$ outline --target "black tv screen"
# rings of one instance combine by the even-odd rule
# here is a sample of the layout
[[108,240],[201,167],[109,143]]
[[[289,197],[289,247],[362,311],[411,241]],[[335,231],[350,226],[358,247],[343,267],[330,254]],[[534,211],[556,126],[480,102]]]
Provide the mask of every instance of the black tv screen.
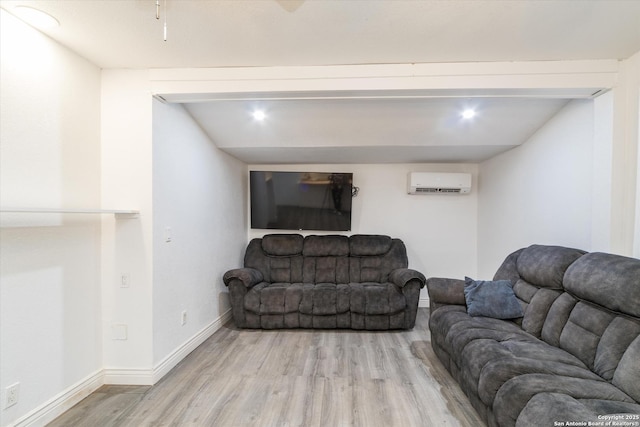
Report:
[[314,172],[294,172],[250,171],[250,192],[251,228],[258,229],[307,230],[351,231],[352,189],[352,173]]

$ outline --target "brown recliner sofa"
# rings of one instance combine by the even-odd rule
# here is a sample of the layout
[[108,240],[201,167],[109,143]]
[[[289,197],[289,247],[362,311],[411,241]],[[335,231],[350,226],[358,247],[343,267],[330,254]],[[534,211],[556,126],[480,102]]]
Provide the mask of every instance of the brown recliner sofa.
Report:
[[[437,278],[429,278],[427,284],[430,300],[430,326],[432,346],[437,356],[459,384],[476,410],[490,426],[533,426],[590,425],[640,425],[640,278],[640,260],[606,253],[590,253],[563,247],[534,245],[515,252],[507,257],[495,275],[494,280],[507,280],[521,308],[521,316],[511,319],[469,315],[465,291],[474,281]],[[493,300],[489,302],[495,310],[505,306]]]
[[226,272],[223,279],[229,290],[233,319],[236,326],[243,328],[343,328],[377,330],[414,328],[420,290],[425,285],[425,277],[419,272],[409,269],[406,248],[401,240],[381,235],[313,235],[304,237],[298,234],[271,234],[252,240],[248,245],[244,259],[244,267]]

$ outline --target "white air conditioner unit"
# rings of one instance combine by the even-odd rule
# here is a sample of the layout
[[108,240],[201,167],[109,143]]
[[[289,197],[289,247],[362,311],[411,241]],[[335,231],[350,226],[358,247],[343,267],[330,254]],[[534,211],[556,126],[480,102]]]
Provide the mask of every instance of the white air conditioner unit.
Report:
[[435,173],[413,172],[408,174],[408,194],[466,194],[470,193],[471,187],[471,174],[467,173]]

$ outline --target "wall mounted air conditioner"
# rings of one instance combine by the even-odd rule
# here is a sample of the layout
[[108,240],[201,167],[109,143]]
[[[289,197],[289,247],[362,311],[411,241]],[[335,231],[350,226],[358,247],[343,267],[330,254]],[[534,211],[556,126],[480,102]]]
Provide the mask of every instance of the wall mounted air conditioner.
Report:
[[408,176],[408,194],[466,194],[470,193],[471,187],[471,174],[467,173],[438,173],[416,172],[411,172]]

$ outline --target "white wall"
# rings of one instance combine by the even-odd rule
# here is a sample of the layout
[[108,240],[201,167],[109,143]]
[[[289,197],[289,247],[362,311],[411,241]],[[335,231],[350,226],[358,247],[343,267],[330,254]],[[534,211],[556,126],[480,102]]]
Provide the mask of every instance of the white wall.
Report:
[[612,172],[612,213],[611,217],[612,239],[612,250],[618,253],[640,257],[640,184],[636,184],[640,177],[640,51],[631,57],[620,62],[620,70],[617,84],[613,91],[614,97],[613,110],[613,134],[612,155],[614,166]]
[[590,250],[592,245],[592,202],[593,174],[599,159],[594,159],[594,102],[590,100],[576,100],[571,102],[525,143],[518,147],[484,162],[480,165],[478,217],[478,246],[479,274],[484,278],[492,277],[496,270],[507,255],[515,250],[535,243],[566,246]]
[[[101,191],[103,207],[117,209],[136,209],[140,211],[140,218],[132,219],[105,218],[103,222],[102,269],[102,307],[103,349],[106,383],[122,383],[147,384],[152,382],[152,265],[153,261],[152,228],[152,98],[148,86],[148,72],[144,70],[102,70],[101,122],[101,165],[103,178]],[[130,276],[130,286],[125,289],[120,287],[122,273]],[[122,339],[115,333],[119,327],[126,328],[126,339]]]
[[[634,243],[633,256],[640,259],[640,116],[637,123],[638,127],[637,134],[637,148],[638,154],[636,166],[636,203],[634,237]],[[638,111],[640,111],[640,84],[638,90],[637,105],[638,103]],[[636,60],[640,62],[640,54],[638,54]]]
[[[228,292],[221,279],[225,271],[240,265],[246,244],[247,180],[246,165],[219,150],[208,138],[182,106],[154,101],[153,110],[153,331],[154,366],[171,355],[193,337],[208,329],[229,311]],[[187,323],[181,326],[181,313],[187,311]],[[170,228],[170,242],[167,242],[167,228]]]
[[[358,196],[353,200],[352,215],[352,231],[344,234],[385,234],[402,239],[407,248],[410,267],[420,271],[428,277],[453,277],[462,278],[466,275],[473,276],[477,271],[477,220],[476,216],[478,199],[476,182],[478,166],[471,164],[351,164],[347,165],[250,165],[249,170],[267,170],[333,172],[353,172],[354,185],[360,188]],[[466,195],[407,195],[407,173],[412,172],[432,172],[467,172],[473,175],[472,193]],[[272,231],[266,230],[250,230],[249,238],[259,237]],[[428,295],[424,288],[421,295],[421,304],[425,305]],[[303,234],[339,234],[307,232]]]
[[[23,417],[32,410],[73,385],[95,375],[102,367],[100,310],[100,251],[101,239],[100,216],[44,214],[2,214],[0,234],[0,388],[2,395],[0,410],[0,424],[5,426]],[[100,208],[100,69],[0,9],[1,22],[0,49],[0,203],[1,207],[78,208]],[[5,410],[5,387],[20,382],[19,403]]]
[[592,202],[591,217],[591,240],[589,251],[612,252],[612,217],[614,213],[612,195],[613,181],[612,172],[614,168],[613,155],[614,136],[613,131],[614,107],[612,90],[592,100],[594,104],[593,155],[591,181]]

